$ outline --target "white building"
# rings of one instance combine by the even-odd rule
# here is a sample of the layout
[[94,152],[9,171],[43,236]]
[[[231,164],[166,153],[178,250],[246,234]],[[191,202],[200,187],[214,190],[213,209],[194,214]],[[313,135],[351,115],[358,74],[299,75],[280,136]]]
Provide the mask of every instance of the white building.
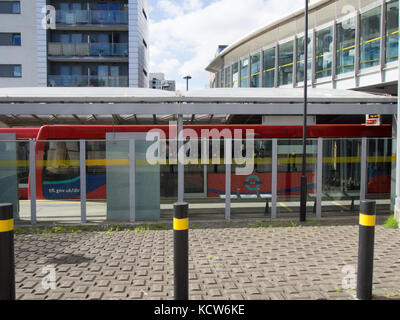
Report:
[[82,0],[70,0],[28,0],[12,1],[0,1],[0,87],[27,86],[73,86],[146,87],[148,82],[148,17],[147,0],[101,0],[96,1]]
[[171,91],[175,91],[176,89],[176,82],[173,80],[165,80],[165,75],[162,73],[150,73],[149,76],[149,88],[156,89]]

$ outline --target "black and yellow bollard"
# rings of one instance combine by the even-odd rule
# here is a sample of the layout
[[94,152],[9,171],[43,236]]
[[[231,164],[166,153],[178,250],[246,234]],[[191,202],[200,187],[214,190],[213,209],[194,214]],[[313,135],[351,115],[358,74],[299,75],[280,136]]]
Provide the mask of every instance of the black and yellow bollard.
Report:
[[372,300],[373,269],[374,247],[376,212],[376,201],[365,200],[360,202],[359,241],[358,272],[357,277],[357,298],[361,300]]
[[173,222],[174,234],[174,296],[175,300],[188,300],[189,296],[188,260],[188,231],[189,227],[188,210],[188,203],[182,202],[174,203],[174,218]]
[[15,277],[14,242],[14,231],[13,208],[12,204],[0,204],[0,300],[15,300]]

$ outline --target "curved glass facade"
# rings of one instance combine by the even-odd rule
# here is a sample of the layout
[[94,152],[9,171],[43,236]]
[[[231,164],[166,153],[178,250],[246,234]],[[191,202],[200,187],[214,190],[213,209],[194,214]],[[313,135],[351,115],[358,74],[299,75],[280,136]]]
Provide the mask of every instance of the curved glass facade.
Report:
[[[362,70],[378,66],[383,70],[388,63],[398,62],[399,32],[399,0],[395,0],[359,2],[359,6],[354,6],[357,11],[345,10],[340,10],[341,6],[347,5],[348,10],[354,1],[346,2],[341,0],[331,3],[336,3],[336,10],[325,11],[326,18],[317,20],[319,8],[310,13],[310,22],[307,69],[308,73],[307,78],[314,83],[321,81],[331,80],[342,74],[351,73],[359,74]],[[228,61],[238,61],[224,66],[225,81],[218,85],[228,87],[257,87],[302,86],[304,81],[304,31],[303,26],[304,16],[299,15],[297,24],[291,20],[267,31],[264,35],[259,35],[260,41],[264,38],[263,44],[268,48],[254,48],[250,50],[257,53],[243,57],[243,47],[253,45],[250,43],[245,43],[239,48],[227,53]],[[293,38],[287,38],[288,31],[286,26],[293,28]],[[241,59],[234,58],[235,50],[241,53]],[[323,25],[313,24],[316,22],[324,22]],[[329,14],[333,15],[331,20],[327,19]],[[285,36],[286,40],[281,39]]]

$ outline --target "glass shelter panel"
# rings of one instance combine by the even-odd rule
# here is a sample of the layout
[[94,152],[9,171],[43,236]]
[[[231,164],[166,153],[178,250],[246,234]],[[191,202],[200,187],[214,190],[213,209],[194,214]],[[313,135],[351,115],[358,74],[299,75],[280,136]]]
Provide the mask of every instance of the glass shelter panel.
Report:
[[[234,158],[231,175],[231,194],[233,195],[232,204],[232,218],[271,218],[271,205],[272,197],[271,192],[272,170],[272,140],[246,140],[240,141],[234,140],[233,151]],[[254,154],[254,158],[249,157],[250,153]]]
[[322,30],[316,32],[316,48],[315,75],[317,79],[320,78],[331,76],[332,72],[333,45],[333,27],[329,27]]
[[381,6],[380,6],[361,14],[360,20],[360,69],[362,69],[378,65],[380,62],[380,39],[381,17]]
[[356,18],[354,17],[337,24],[337,30],[336,53],[336,73],[339,74],[354,71],[355,55],[355,46],[356,24]]
[[291,84],[292,83],[293,67],[293,41],[292,41],[279,45],[279,86]]
[[275,85],[275,74],[276,48],[274,47],[269,49],[268,49],[263,52],[263,87],[274,87]]
[[376,200],[377,208],[377,212],[388,212],[390,209],[391,176],[392,170],[392,140],[385,138],[369,138],[367,141],[367,187],[366,198],[369,199]]
[[80,197],[80,146],[78,141],[66,140],[68,141],[37,141],[35,145],[36,151],[36,179],[37,221],[63,221],[80,220],[81,216]]
[[27,179],[26,173],[26,162],[19,159],[24,159],[21,153],[23,149],[23,145],[16,141],[8,141],[4,140],[0,136],[0,203],[8,203],[13,205],[13,215],[14,219],[19,220],[21,217],[20,213],[19,192],[19,187],[20,181],[25,183]]
[[[277,207],[278,217],[299,216],[300,187],[301,185],[302,167],[303,143],[302,139],[290,139],[292,140],[278,139],[278,162],[277,185],[277,192],[278,200]],[[317,141],[312,139],[307,140],[306,153],[306,166],[307,188],[308,199],[307,202],[307,212],[312,212],[316,191],[316,174],[317,170],[316,166],[317,152]]]
[[357,213],[360,196],[361,172],[361,139],[326,139],[323,144],[323,162],[322,185],[322,215],[353,214]]

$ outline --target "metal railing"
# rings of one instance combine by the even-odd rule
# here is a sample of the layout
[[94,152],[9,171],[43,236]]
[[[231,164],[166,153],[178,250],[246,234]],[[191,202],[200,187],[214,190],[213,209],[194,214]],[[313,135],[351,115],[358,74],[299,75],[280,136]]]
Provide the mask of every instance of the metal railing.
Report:
[[48,75],[48,86],[53,87],[128,87],[128,76],[98,76],[76,75]]
[[110,24],[128,24],[128,15],[126,11],[108,10],[57,10],[56,17],[56,23],[61,24],[73,25],[82,24],[107,25]]
[[128,57],[128,44],[126,43],[66,43],[61,43],[53,42],[48,44],[48,56],[81,56],[104,57]]

